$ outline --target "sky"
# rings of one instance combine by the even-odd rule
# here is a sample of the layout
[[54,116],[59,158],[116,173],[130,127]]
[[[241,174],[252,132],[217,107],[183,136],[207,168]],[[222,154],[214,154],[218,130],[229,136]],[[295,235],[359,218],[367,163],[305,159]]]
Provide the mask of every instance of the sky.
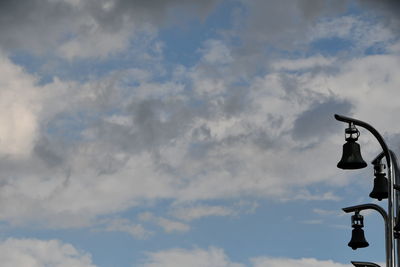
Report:
[[[365,235],[370,247],[353,251],[347,245],[351,236],[351,215],[343,212],[340,208],[365,203],[388,204],[369,198],[373,183],[373,166],[355,171],[341,171],[335,166],[341,157],[345,125],[333,119],[336,113],[366,121],[378,130],[395,153],[400,153],[400,124],[395,121],[400,111],[400,3],[395,0],[146,0],[1,0],[0,5],[0,258],[2,266],[25,267],[177,267],[351,267],[350,261],[369,261],[384,265],[385,260],[383,219],[375,212],[364,212]],[[379,144],[367,131],[361,129],[359,141],[364,160],[369,163],[381,152]]]

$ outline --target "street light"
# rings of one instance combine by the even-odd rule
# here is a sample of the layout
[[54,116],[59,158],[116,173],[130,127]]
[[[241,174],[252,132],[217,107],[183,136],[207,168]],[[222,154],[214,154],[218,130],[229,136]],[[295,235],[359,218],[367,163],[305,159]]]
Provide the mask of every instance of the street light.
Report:
[[386,177],[386,173],[384,172],[385,166],[385,165],[379,162],[379,163],[375,164],[374,167],[374,176],[375,174],[374,182],[374,186],[372,192],[368,195],[372,198],[378,199],[380,201],[383,199],[387,199],[388,197],[388,181]]
[[346,142],[343,146],[343,150],[342,157],[337,166],[338,168],[345,169],[358,169],[366,167],[367,163],[363,159],[361,155],[360,145],[356,142],[360,134],[358,130],[352,122],[350,122],[348,127],[345,131],[345,138]]
[[[359,212],[366,209],[372,209],[378,211],[382,216],[384,220],[385,230],[386,267],[395,267],[395,246],[397,249],[397,266],[400,267],[399,253],[400,247],[399,239],[397,239],[397,248],[393,240],[399,236],[400,226],[400,218],[398,215],[396,226],[394,230],[395,218],[395,207],[400,211],[398,203],[400,196],[394,190],[400,190],[400,174],[397,162],[397,158],[393,151],[389,149],[379,132],[370,125],[362,121],[355,119],[335,114],[335,119],[349,124],[345,131],[345,138],[346,142],[343,146],[343,152],[342,157],[336,167],[347,170],[352,169],[359,169],[367,166],[361,155],[360,145],[356,142],[361,134],[355,126],[362,127],[370,132],[377,140],[381,146],[382,152],[371,162],[374,166],[374,174],[375,176],[373,189],[369,196],[378,200],[387,199],[387,211],[378,205],[372,204],[366,204],[349,207],[343,209],[346,213],[355,212],[352,218],[352,223],[353,229],[352,234],[352,238],[348,245],[354,249],[360,248],[368,246],[368,242],[365,239],[362,228],[363,224],[363,220]],[[379,266],[375,264],[362,262],[352,262],[354,266]],[[387,177],[385,171],[385,165],[381,163],[383,157],[386,159]]]
[[366,241],[363,229],[364,225],[363,220],[363,216],[359,214],[359,210],[356,210],[354,215],[351,217],[353,230],[352,231],[352,237],[348,245],[350,247],[354,250],[358,249],[356,248],[361,248],[368,247],[369,243]]

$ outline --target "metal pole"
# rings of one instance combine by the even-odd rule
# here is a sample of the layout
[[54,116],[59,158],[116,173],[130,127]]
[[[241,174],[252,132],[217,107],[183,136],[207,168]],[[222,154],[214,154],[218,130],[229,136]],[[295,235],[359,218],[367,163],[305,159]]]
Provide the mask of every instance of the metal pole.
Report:
[[[394,178],[394,189],[398,188],[398,186],[400,183],[400,174],[399,170],[397,157],[395,153],[391,150],[390,149],[390,154],[392,163],[394,170],[394,174],[393,172]],[[395,209],[395,214],[398,215],[399,211],[399,206],[400,194],[399,190],[395,190],[395,196],[394,194],[395,200],[395,205],[396,211]],[[396,239],[397,259],[397,266],[400,266],[400,258],[399,260],[400,254],[400,239],[398,238]],[[399,220],[399,218],[398,218],[394,221]]]
[[392,253],[391,258],[393,266],[397,266],[395,264],[396,259],[395,258],[395,251],[394,236],[394,232],[393,227],[394,229],[394,224],[395,212],[393,202],[394,204],[394,176],[393,167],[391,164],[389,168],[388,166],[388,177],[390,177],[389,181],[388,202],[389,224],[389,233],[391,245],[392,245],[391,252]]
[[[389,151],[393,168],[392,171],[392,176],[394,177],[393,181],[394,181],[394,205],[395,210],[394,213],[394,224],[395,226],[398,221],[400,224],[400,218],[396,217],[396,215],[398,216],[400,211],[399,207],[400,197],[400,171],[396,154],[391,150],[389,148]],[[396,261],[396,265],[400,267],[400,238],[396,238],[396,243],[395,241],[397,256]],[[384,152],[382,152],[370,163],[374,165],[378,163],[385,156]]]
[[387,224],[388,230],[386,234],[387,242],[388,245],[386,249],[387,259],[387,267],[395,267],[395,262],[394,239],[394,230],[393,232],[394,223],[394,178],[392,170],[391,157],[388,146],[378,131],[369,124],[359,120],[335,114],[335,118],[339,121],[350,123],[364,128],[373,134],[380,144],[382,148],[387,163],[388,175],[388,181],[389,179],[388,188],[388,217]]

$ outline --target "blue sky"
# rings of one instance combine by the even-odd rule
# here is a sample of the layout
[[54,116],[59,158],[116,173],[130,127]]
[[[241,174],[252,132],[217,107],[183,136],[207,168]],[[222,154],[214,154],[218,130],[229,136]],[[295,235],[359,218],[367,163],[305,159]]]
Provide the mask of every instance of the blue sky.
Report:
[[[400,128],[393,115],[400,111],[399,98],[400,73],[399,6],[396,1],[296,0],[209,0],[201,1],[167,0],[138,1],[116,0],[32,0],[28,1],[1,1],[0,6],[0,180],[0,261],[6,266],[114,267],[137,266],[142,267],[179,266],[208,267],[349,267],[351,260],[384,263],[383,220],[374,212],[365,212],[365,233],[370,247],[353,251],[347,245],[351,235],[350,215],[341,211],[342,207],[378,201],[368,198],[373,185],[373,166],[357,171],[342,171],[335,167],[341,155],[345,125],[334,120],[333,114],[338,113],[368,121],[384,135],[392,150],[400,153]],[[369,163],[380,151],[379,145],[368,132],[361,130],[360,142],[364,159]]]

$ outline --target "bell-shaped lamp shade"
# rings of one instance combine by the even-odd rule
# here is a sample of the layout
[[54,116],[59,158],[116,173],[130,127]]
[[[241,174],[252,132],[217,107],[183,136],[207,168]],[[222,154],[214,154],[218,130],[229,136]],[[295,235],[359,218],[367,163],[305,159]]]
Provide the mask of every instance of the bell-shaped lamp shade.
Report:
[[367,164],[363,159],[361,155],[360,146],[356,141],[352,140],[347,140],[347,141],[343,146],[343,152],[342,157],[338,164],[337,165],[338,168],[343,169],[359,169],[363,168],[367,166]]
[[366,167],[367,163],[363,159],[361,155],[360,145],[356,142],[360,134],[360,133],[353,123],[349,123],[349,127],[345,129],[345,138],[346,142],[343,146],[343,150],[342,157],[337,166],[338,168],[343,169],[360,169]]
[[353,230],[352,231],[352,236],[350,241],[348,244],[348,246],[355,250],[358,248],[362,248],[370,246],[369,245],[367,241],[366,241],[363,229],[362,229],[364,225],[363,220],[363,216],[358,213],[360,212],[356,211],[354,215],[351,218]]
[[374,182],[374,186],[372,192],[368,195],[372,198],[378,199],[379,201],[383,199],[387,199],[388,197],[388,180],[384,171],[383,170],[385,166],[386,165],[378,163],[374,167],[375,177]]
[[350,241],[348,244],[348,246],[355,250],[358,248],[362,248],[370,246],[368,245],[370,244],[366,241],[363,229],[361,227],[357,227],[352,230],[352,236]]

